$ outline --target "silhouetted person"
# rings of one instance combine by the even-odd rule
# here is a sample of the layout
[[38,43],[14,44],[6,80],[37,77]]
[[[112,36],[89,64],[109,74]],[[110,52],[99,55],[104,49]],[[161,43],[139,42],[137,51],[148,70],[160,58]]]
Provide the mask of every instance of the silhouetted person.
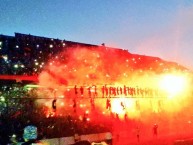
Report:
[[88,88],[88,94],[90,98],[91,96],[91,87]]
[[84,90],[83,86],[81,86],[80,89],[81,96],[83,96]]
[[76,84],[74,87],[75,95],[79,94],[78,93],[78,90]]
[[104,97],[105,90],[105,86],[103,86],[102,89],[102,97]]
[[154,124],[153,129],[153,136],[157,137],[158,133],[158,125],[156,124]]
[[106,104],[106,109],[110,110],[111,108],[111,103],[110,99],[107,99]]
[[138,126],[136,129],[136,134],[137,140],[139,143],[140,139],[140,130]]
[[76,99],[73,99],[73,107],[75,114],[76,112]]

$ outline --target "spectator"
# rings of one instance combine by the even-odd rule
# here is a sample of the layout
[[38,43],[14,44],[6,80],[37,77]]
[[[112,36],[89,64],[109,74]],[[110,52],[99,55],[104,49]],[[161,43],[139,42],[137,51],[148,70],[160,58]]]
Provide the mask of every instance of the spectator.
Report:
[[157,137],[158,133],[158,125],[156,124],[154,124],[153,129],[153,136]]

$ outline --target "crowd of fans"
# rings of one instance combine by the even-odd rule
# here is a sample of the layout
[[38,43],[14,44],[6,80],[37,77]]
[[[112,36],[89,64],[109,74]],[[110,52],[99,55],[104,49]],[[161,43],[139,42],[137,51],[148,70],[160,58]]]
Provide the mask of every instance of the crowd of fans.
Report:
[[[45,112],[45,107],[41,104],[37,104],[38,98],[32,94],[28,93],[32,91],[30,91],[24,87],[24,84],[20,83],[9,83],[7,84],[1,84],[0,91],[1,92],[0,111],[1,115],[0,120],[0,135],[2,139],[8,141],[10,136],[14,134],[18,135],[17,136],[18,140],[22,141],[23,130],[25,126],[29,125],[33,125],[37,126],[38,130],[38,139],[49,138],[55,138],[60,137],[71,136],[76,133],[81,134],[88,134],[112,131],[112,119],[116,119],[119,120],[119,115],[111,112],[109,117],[105,116],[101,116],[102,120],[87,120],[87,114],[82,114],[82,118],[80,118],[80,114],[78,114],[78,111],[73,112],[73,108],[79,109],[79,105],[71,106],[71,113],[66,114],[61,116],[56,116],[52,114],[46,115]],[[56,108],[52,108],[53,113],[58,107]],[[126,115],[125,117],[125,121],[129,119]],[[111,110],[111,108],[102,108],[104,109]],[[76,93],[80,93],[78,89]],[[89,104],[89,99],[87,103]],[[109,100],[109,104],[111,103]],[[50,104],[50,108],[52,107]]]
[[[18,140],[22,141],[23,128],[28,125],[34,125],[38,127],[38,139],[48,138],[52,138],[70,136],[76,133],[82,134],[86,134],[109,131],[112,129],[108,122],[104,122],[100,123],[87,121],[84,117],[80,120],[78,116],[68,115],[59,117],[42,115],[44,110],[43,106],[37,106],[35,97],[30,95],[27,90],[24,89],[24,84],[20,82],[16,83],[12,81],[1,81],[0,88],[0,144],[4,144],[9,141],[10,136],[16,134]],[[64,62],[69,58],[58,53],[67,49],[67,48],[80,45],[90,47],[94,47],[94,45],[89,45],[56,39],[27,35],[16,33],[15,37],[0,35],[0,75],[27,75],[31,76],[40,74],[47,64],[49,59],[59,59]],[[106,98],[115,97],[119,95],[130,96],[152,97],[160,95],[158,91],[146,88],[132,87],[125,86],[121,87],[104,86],[101,89],[101,98],[106,97]],[[150,70],[157,68],[157,65],[164,70],[168,70],[167,66],[165,67],[161,59],[157,58],[153,58],[147,59],[146,57],[142,57],[138,55],[132,55],[136,58],[131,57],[128,59],[124,60],[125,66],[132,66],[132,69],[137,69],[142,72],[144,68]],[[96,87],[92,88],[87,88],[89,97],[100,95]],[[84,88],[75,86],[73,94],[77,95],[78,94],[83,95]],[[122,50],[117,50],[117,52],[121,57],[123,53],[130,56],[131,54]],[[153,68],[149,62],[153,60],[156,67]],[[107,109],[109,108],[110,104],[109,100],[107,100]],[[94,100],[90,99],[90,103],[94,106]],[[141,62],[143,58],[144,63],[142,66]],[[75,101],[73,107],[77,106]],[[174,66],[177,67],[182,68],[178,65]],[[90,90],[93,89],[94,93]]]
[[[68,47],[70,47],[78,45],[78,43],[62,40],[34,36],[17,33],[16,32],[15,37],[0,35],[0,63],[1,67],[0,74],[13,75],[34,75],[39,74],[44,67],[46,62],[56,54],[61,51]],[[60,59],[66,59],[62,56],[60,56]]]
[[[76,46],[82,47],[93,48],[98,46],[93,45],[69,41],[49,38],[23,34],[15,33],[15,37],[3,35],[0,35],[0,63],[1,67],[0,74],[13,75],[36,75],[40,73],[45,66],[49,59],[55,57],[58,59],[66,61],[67,57],[62,55],[55,55],[60,52],[72,47],[78,47]],[[169,63],[165,64],[160,58],[153,57],[149,57],[133,54],[131,60],[126,60],[129,65],[133,66],[133,69],[138,68],[143,69],[147,69],[151,70],[161,68],[161,71],[166,71],[171,68],[182,69],[186,69],[181,66],[175,63]],[[116,52],[119,55],[124,55],[131,56],[131,54],[125,50],[117,49]],[[151,61],[155,61],[155,64],[150,65]],[[107,46],[101,46],[105,48]],[[143,64],[140,62],[143,61]]]
[[38,139],[55,138],[63,137],[68,136],[72,136],[76,133],[81,134],[88,134],[104,132],[109,131],[111,129],[109,125],[105,125],[105,121],[101,124],[94,122],[87,121],[84,115],[81,120],[78,115],[74,115],[69,113],[63,116],[51,116],[53,115],[46,116],[44,111],[45,107],[36,103],[37,99],[31,96],[21,83],[6,85],[1,85],[0,92],[1,96],[0,107],[0,144],[4,144],[8,142],[10,138],[14,133],[17,137],[17,140],[23,142],[23,130],[26,126],[31,125],[35,125],[38,129]]
[[109,98],[113,97],[112,98],[118,97],[124,95],[122,96],[129,97],[138,97],[136,98],[143,97],[149,98],[158,97],[164,97],[164,92],[157,89],[147,88],[142,88],[137,86],[135,87],[130,87],[125,85],[122,87],[123,86],[103,85],[100,89],[98,86],[94,85],[89,87],[87,86],[82,86],[78,87],[76,84],[74,87],[74,94],[77,96],[81,96],[83,97],[85,93],[86,95],[87,93],[88,97],[100,97],[105,98],[103,97]]

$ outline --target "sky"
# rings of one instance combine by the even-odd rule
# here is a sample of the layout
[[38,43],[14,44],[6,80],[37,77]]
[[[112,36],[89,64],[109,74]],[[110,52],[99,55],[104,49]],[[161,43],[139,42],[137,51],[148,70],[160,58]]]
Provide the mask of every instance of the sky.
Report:
[[193,0],[0,0],[0,34],[9,35],[14,36],[15,32],[53,38],[63,39],[77,42],[100,45],[104,42],[106,46],[125,49],[132,53],[150,56],[156,56],[168,61],[173,61],[185,66],[192,70],[193,70]]

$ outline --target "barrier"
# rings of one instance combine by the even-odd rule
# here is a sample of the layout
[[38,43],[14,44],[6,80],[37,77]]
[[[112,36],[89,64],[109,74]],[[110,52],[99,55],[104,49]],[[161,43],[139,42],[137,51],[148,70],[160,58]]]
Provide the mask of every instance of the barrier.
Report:
[[60,138],[54,138],[52,139],[48,139],[40,140],[40,142],[44,145],[60,145]]
[[63,137],[59,139],[59,143],[61,143],[58,145],[71,145],[75,143],[74,138],[73,136],[69,137]]
[[[39,141],[44,145],[73,145],[75,143],[74,136],[69,136],[71,137],[54,138],[50,139],[45,139]],[[105,141],[106,139],[106,135],[108,134],[112,134],[109,132],[105,132],[107,133],[92,134],[84,135],[80,135],[80,140],[86,140],[90,142],[96,142]],[[19,142],[18,144],[20,144]]]
[[98,141],[99,139],[98,138],[98,134],[92,134],[88,135],[81,135],[80,138],[82,140],[86,140],[90,142]]

